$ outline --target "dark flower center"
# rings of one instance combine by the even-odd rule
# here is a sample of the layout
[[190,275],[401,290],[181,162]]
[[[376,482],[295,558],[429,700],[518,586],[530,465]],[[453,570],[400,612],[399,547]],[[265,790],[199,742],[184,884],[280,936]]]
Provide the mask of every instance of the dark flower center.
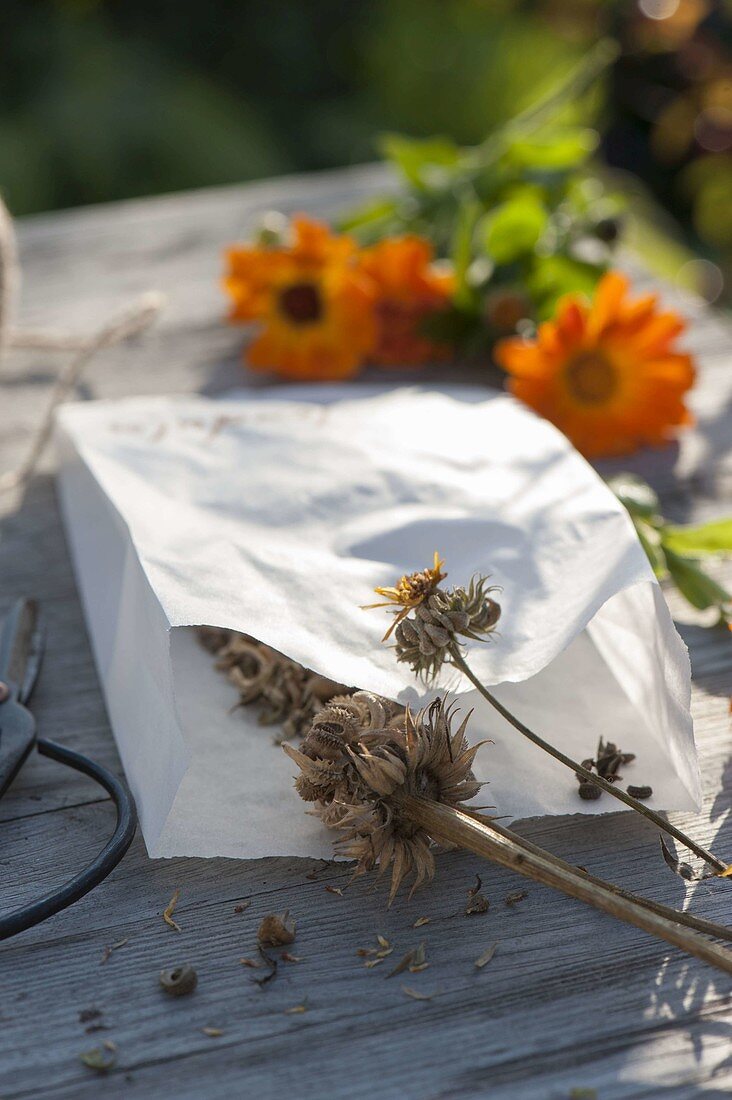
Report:
[[290,321],[296,324],[307,324],[316,322],[321,318],[323,311],[322,301],[318,287],[311,283],[304,282],[290,285],[280,293],[278,305],[280,309]]
[[587,352],[580,355],[569,364],[566,370],[567,384],[574,398],[581,403],[590,405],[601,404],[610,399],[617,387],[617,377],[615,369],[603,356],[595,352]]

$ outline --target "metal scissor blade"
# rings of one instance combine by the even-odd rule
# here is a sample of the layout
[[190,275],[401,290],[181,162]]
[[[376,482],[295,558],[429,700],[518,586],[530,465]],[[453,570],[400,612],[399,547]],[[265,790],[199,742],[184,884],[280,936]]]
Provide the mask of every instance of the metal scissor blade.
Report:
[[16,602],[5,618],[0,633],[0,680],[7,684],[11,695],[18,698],[26,681],[29,661],[34,649],[34,642],[37,643],[38,617],[38,609],[35,601],[22,599]]
[[34,601],[22,600],[16,603],[6,617],[0,633],[0,797],[14,778],[35,742],[35,721],[24,705],[32,690],[39,669],[42,650],[42,633],[38,620],[38,610]]

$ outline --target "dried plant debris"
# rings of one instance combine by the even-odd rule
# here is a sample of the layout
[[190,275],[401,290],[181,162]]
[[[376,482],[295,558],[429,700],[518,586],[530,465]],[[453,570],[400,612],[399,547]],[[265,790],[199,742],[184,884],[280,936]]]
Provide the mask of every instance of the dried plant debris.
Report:
[[422,1001],[430,1001],[438,994],[434,993],[430,994],[418,991],[411,987],[402,985],[402,992],[413,1000]]
[[420,972],[428,967],[429,963],[426,960],[426,946],[423,941],[417,948],[412,949],[405,954],[400,961],[386,976],[387,979],[402,973],[407,970],[412,973]]
[[261,968],[262,963],[250,957],[243,957],[239,959],[239,963],[244,966],[250,968]]
[[482,893],[482,881],[479,875],[476,875],[476,884],[468,890],[468,899],[464,911],[466,916],[479,915],[488,911],[490,905],[489,901]]
[[247,635],[217,628],[200,627],[198,633],[201,644],[216,656],[216,667],[226,675],[239,692],[239,706],[259,705],[258,721],[265,726],[280,725],[280,741],[302,736],[309,728],[315,715],[327,700],[337,695],[348,695],[352,689],[313,672],[268,646]]
[[[255,977],[251,980],[261,987],[263,987],[272,981],[276,976],[278,969],[278,960],[269,955],[260,945],[258,951],[264,965],[269,968],[266,974],[261,977]],[[251,965],[250,962],[245,965]]]
[[630,796],[641,801],[644,801],[652,797],[653,793],[652,787],[648,785],[640,786],[628,785],[627,792]]
[[331,885],[326,885],[325,888],[326,892],[342,897],[343,897],[343,888],[335,887]]
[[235,905],[233,910],[235,914],[240,914],[244,912],[249,909],[252,903],[250,898],[244,901]]
[[303,956],[297,956],[288,952],[282,952],[280,955],[280,959],[285,962],[293,963],[297,963],[302,961]]
[[191,994],[196,988],[198,979],[196,970],[188,964],[183,964],[178,966],[160,971],[159,982],[162,989],[170,996],[178,997]]
[[356,953],[359,957],[368,959],[364,964],[365,968],[371,969],[382,963],[392,953],[394,949],[389,940],[377,933],[377,946],[368,948],[359,948]]
[[224,1035],[223,1029],[217,1027],[209,1026],[205,1026],[201,1028],[202,1033],[208,1037],[212,1038],[216,1038],[220,1037]]
[[[614,742],[606,741],[601,737],[599,741],[596,757],[583,760],[582,765],[587,771],[594,772],[609,783],[615,783],[623,778],[619,770],[635,760],[635,754],[622,752]],[[579,786],[578,794],[585,800],[597,800],[602,796],[603,790],[580,774],[576,773]],[[650,798],[653,792],[651,786],[628,786],[627,793],[637,799],[644,800]]]
[[80,1010],[78,1016],[80,1024],[88,1024],[101,1019],[103,1015],[103,1010],[95,1007]]
[[124,946],[129,942],[129,938],[124,938],[110,945],[106,945],[103,951],[100,961],[100,965],[105,964],[111,956],[114,951],[119,949]]
[[416,929],[425,925],[431,922],[431,918],[424,916],[422,916],[415,921],[412,927]]
[[295,1015],[304,1014],[308,1009],[307,997],[303,1002],[300,1003],[285,1009],[284,1013],[288,1015]]
[[80,1060],[84,1065],[98,1073],[105,1074],[111,1071],[117,1063],[117,1046],[110,1040],[107,1040],[100,1046],[92,1048],[80,1054]]
[[465,735],[469,715],[453,730],[454,709],[441,697],[416,715],[368,692],[356,692],[352,696],[333,699],[317,716],[299,751],[288,744],[283,748],[300,769],[295,785],[300,797],[309,802],[326,825],[343,832],[337,847],[343,857],[357,862],[355,877],[378,866],[380,874],[391,866],[390,904],[406,875],[415,873],[414,889],[434,876],[434,846],[442,840],[414,824],[400,807],[404,795],[424,797],[455,807],[472,798],[481,787],[471,771],[478,745],[469,747]]
[[513,907],[514,906],[523,900],[528,896],[528,891],[524,890],[519,890],[509,893],[504,899],[504,904],[509,907]]
[[260,947],[277,947],[291,944],[295,940],[296,930],[296,924],[287,910],[283,915],[269,914],[262,919],[257,934],[257,939]]
[[680,860],[671,850],[667,844],[663,836],[659,837],[664,860],[671,870],[680,877],[686,881],[691,882],[696,882],[711,878],[717,877],[715,872],[699,872],[694,870],[691,865]]
[[180,890],[176,889],[162,915],[165,923],[180,934],[182,929],[173,918],[173,914],[177,906],[180,896]]
[[487,965],[494,957],[498,945],[497,943],[493,943],[476,959],[474,964],[476,968],[481,969]]

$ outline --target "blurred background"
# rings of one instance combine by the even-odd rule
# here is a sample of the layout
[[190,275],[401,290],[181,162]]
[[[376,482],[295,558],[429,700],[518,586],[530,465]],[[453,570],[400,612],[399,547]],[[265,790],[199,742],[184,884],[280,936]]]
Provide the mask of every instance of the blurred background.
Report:
[[669,219],[666,228],[708,262],[707,297],[719,297],[723,283],[714,273],[732,271],[732,0],[266,0],[2,0],[0,7],[0,186],[13,213],[19,214],[372,160],[381,131],[401,131],[415,136],[443,134],[463,143],[477,142],[578,59],[601,34],[612,34],[622,50],[592,108],[602,136],[601,157],[610,167],[635,174]]

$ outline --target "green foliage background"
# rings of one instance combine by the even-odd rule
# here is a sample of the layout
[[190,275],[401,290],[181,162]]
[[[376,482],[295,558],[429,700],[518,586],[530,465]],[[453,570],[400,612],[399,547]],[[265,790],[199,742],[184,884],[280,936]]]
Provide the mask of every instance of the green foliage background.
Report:
[[[379,133],[396,131],[416,138],[442,134],[461,145],[474,145],[559,78],[603,35],[615,35],[624,51],[606,85],[602,153],[610,164],[636,173],[684,226],[692,248],[714,260],[725,274],[732,268],[732,109],[732,0],[1,0],[0,11],[0,188],[16,214],[373,160]],[[714,148],[698,142],[700,120]],[[643,12],[664,9],[669,18],[648,18]]]

